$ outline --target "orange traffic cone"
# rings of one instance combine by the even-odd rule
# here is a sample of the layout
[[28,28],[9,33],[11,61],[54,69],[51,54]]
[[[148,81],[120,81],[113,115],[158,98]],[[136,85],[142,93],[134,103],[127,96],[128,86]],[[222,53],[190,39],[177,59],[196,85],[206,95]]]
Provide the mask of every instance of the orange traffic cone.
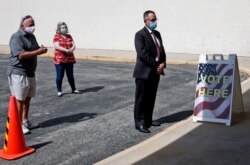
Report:
[[3,150],[0,150],[0,158],[11,160],[19,158],[32,153],[36,151],[35,150],[34,148],[30,148],[26,146],[24,137],[21,126],[17,108],[16,100],[14,96],[11,96],[10,99],[8,113],[7,121],[6,126],[6,131],[4,137],[5,138],[4,141]]

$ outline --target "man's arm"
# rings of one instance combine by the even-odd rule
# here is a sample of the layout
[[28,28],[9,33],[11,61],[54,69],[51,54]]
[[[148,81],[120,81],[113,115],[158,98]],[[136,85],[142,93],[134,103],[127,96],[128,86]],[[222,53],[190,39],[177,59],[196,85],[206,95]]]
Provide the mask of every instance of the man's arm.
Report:
[[166,56],[165,49],[164,48],[162,39],[160,34],[158,31],[158,35],[157,35],[160,40],[162,52],[161,57],[162,55],[161,59],[162,57],[162,62],[158,65],[157,69],[157,73],[160,74],[162,74],[164,69],[165,67],[166,69]]
[[162,55],[162,60],[163,62],[162,63],[164,64],[164,68],[166,68],[166,55],[163,43],[161,36],[161,35],[158,31],[158,35],[161,43],[162,52],[161,57]]
[[31,58],[33,56],[39,55],[43,54],[47,52],[47,48],[43,46],[42,46],[36,50],[32,51],[26,51],[21,53],[18,58],[21,60]]
[[145,42],[144,38],[140,33],[136,33],[135,38],[135,46],[137,54],[141,61],[150,67],[154,69],[158,68],[157,67],[157,64],[154,58],[151,57],[148,53],[145,48]]
[[39,55],[47,52],[47,48],[42,46],[37,49],[38,50],[31,51],[27,51],[24,49],[24,45],[21,38],[17,36],[12,36],[10,40],[10,48],[13,55],[14,56],[19,58],[17,59],[21,59],[20,60],[29,58],[35,55]]

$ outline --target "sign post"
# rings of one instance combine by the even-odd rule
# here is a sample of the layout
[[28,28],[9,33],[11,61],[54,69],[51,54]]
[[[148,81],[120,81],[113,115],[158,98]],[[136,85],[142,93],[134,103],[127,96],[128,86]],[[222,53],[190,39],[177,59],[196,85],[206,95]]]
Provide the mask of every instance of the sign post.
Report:
[[203,121],[211,122],[224,123],[228,126],[232,125],[231,124],[232,116],[232,111],[244,111],[242,96],[240,81],[239,71],[237,57],[235,54],[231,54],[228,56],[228,60],[225,60],[223,55],[219,54],[214,54],[212,60],[208,60],[208,55],[202,53],[199,58],[199,62],[197,76],[197,82],[196,86],[195,99],[193,120],[194,122]]

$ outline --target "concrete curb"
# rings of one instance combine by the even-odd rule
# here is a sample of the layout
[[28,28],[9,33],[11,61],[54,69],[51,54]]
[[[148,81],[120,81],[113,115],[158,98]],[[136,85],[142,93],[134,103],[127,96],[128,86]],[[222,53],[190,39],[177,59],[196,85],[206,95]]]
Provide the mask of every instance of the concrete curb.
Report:
[[[134,63],[135,61],[135,59],[129,59],[125,58],[113,57],[97,56],[87,55],[88,56],[84,55],[76,55],[76,59],[85,60],[97,61],[112,62],[121,62]],[[46,54],[44,55],[39,56],[42,57],[48,57],[53,58],[54,55],[52,54]]]
[[[165,130],[159,133],[140,143],[122,151],[114,155],[94,164],[95,165],[107,165],[105,164],[114,165],[118,164],[120,165],[124,165],[131,164],[146,157],[162,148],[171,143],[177,139],[179,139],[177,137],[166,139],[162,142],[164,143],[159,143],[156,141],[162,141],[161,139],[167,134],[171,134],[173,131],[182,126],[190,122],[190,121],[192,117],[190,117],[177,123],[169,127]],[[149,145],[151,146],[146,149],[148,150],[141,150],[138,152],[139,149]],[[179,135],[182,136],[188,132],[184,132]],[[130,156],[129,157],[129,161],[127,158],[132,152],[134,153]],[[200,123],[197,124],[200,125]],[[126,157],[126,158],[124,157],[125,155]]]

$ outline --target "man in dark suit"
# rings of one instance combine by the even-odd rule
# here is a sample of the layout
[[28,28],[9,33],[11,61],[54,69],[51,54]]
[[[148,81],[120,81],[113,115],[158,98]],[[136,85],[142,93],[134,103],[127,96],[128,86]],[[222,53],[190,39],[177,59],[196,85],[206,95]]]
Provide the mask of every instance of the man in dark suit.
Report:
[[160,75],[164,75],[164,71],[163,71],[166,66],[166,56],[165,51],[163,45],[161,36],[159,32],[155,30],[157,23],[157,18],[155,12],[149,10],[144,12],[143,16],[145,27],[139,31],[135,35],[135,46],[137,54],[136,64],[134,69],[133,76],[135,79],[136,88],[135,93],[134,118],[135,120],[135,128],[141,132],[150,133],[149,127],[154,126],[160,126],[160,123],[152,120],[153,111],[160,77]]

